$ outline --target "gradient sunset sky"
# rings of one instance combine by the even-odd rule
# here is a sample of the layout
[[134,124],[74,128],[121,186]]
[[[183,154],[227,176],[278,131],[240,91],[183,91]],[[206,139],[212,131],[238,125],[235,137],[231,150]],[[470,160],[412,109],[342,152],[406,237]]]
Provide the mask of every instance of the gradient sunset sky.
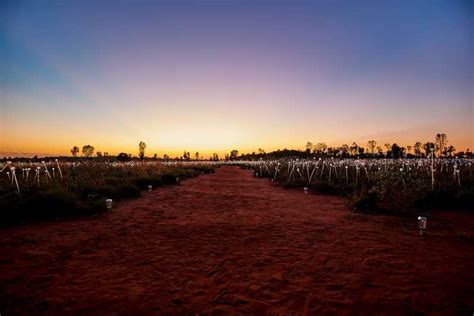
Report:
[[114,154],[123,151],[137,154],[139,140],[147,143],[147,155],[181,155],[184,149],[208,155],[213,152],[223,153],[235,148],[241,152],[250,152],[262,148],[268,151],[279,148],[304,148],[306,141],[321,142],[337,146],[355,141],[364,146],[373,138],[379,143],[394,142],[404,146],[433,139],[437,132],[446,132],[449,142],[459,150],[474,149],[473,41],[474,1],[143,1],[0,1],[0,156],[14,153],[67,154],[72,146],[93,145],[97,150]]

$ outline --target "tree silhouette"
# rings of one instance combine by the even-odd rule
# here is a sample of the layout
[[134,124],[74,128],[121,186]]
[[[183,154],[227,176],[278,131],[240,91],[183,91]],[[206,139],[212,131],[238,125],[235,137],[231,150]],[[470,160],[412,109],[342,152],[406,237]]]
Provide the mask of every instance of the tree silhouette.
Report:
[[446,149],[446,153],[450,156],[454,155],[453,154],[456,150],[454,146],[452,145],[451,145]]
[[440,156],[445,152],[447,145],[447,135],[442,133],[437,133],[435,139],[435,151],[437,152],[438,156]]
[[231,151],[230,154],[229,158],[232,160],[237,158],[238,156],[239,151],[234,149],[234,150]]
[[367,146],[370,151],[370,152],[373,156],[374,153],[374,150],[376,146],[376,144],[377,144],[375,140],[370,140],[369,142],[368,140]]
[[431,142],[428,142],[423,145],[423,148],[426,154],[426,156],[429,156],[431,152],[431,149],[435,149],[435,144]]
[[95,148],[93,146],[89,145],[84,145],[82,148],[82,154],[86,157],[88,158],[92,156],[94,152]]
[[139,158],[143,160],[145,156],[145,154],[146,144],[142,141],[140,141],[139,146]]
[[352,155],[356,155],[358,152],[358,146],[356,142],[352,142],[354,143],[350,146],[350,150]]
[[376,149],[379,156],[381,156],[383,152],[382,147],[378,146],[377,145]]
[[401,148],[398,144],[394,143],[391,147],[392,158],[396,159],[400,158],[402,154],[403,153]]
[[345,144],[343,144],[340,148],[341,154],[344,156],[348,155],[350,150],[350,149],[349,145]]
[[327,149],[327,145],[323,142],[319,143],[317,143],[315,147],[315,152],[319,154],[323,154],[325,153]]
[[129,161],[130,159],[129,155],[126,153],[122,152],[117,156],[117,160],[123,162]]
[[73,157],[77,157],[77,153],[78,154],[80,149],[78,149],[80,148],[76,146],[72,146],[74,147],[70,150]]
[[422,143],[418,141],[414,145],[414,152],[417,157],[421,155],[421,153]]

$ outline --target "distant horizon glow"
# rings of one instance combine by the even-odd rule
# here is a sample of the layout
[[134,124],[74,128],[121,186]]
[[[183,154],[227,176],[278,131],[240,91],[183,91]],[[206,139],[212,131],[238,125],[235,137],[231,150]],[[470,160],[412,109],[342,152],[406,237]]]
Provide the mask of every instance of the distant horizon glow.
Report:
[[446,133],[449,141],[459,151],[474,149],[473,38],[474,4],[469,1],[335,1],[289,2],[240,1],[166,2],[144,1],[92,2],[70,1],[3,1],[0,8],[0,156],[11,154],[69,155],[73,146],[93,145],[99,151],[115,155],[121,152],[137,154],[140,140],[147,144],[146,155],[181,156],[184,150],[207,157],[215,151],[221,156],[235,148],[241,153],[250,153],[262,148],[268,152],[277,149],[303,149],[307,141],[335,146],[356,142],[364,148],[372,138],[381,146],[388,142],[404,146],[433,141],[436,133]]

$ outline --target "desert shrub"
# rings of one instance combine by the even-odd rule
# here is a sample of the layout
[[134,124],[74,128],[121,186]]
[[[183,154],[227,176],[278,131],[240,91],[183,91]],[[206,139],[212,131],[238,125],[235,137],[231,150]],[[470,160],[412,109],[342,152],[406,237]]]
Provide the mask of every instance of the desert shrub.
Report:
[[[60,177],[56,162],[47,162],[50,177],[46,175],[43,163],[24,163],[16,165],[21,194],[16,191],[9,176],[5,172],[0,174],[0,220],[4,223],[22,222],[34,219],[69,216],[74,215],[86,215],[105,210],[104,199],[109,198],[119,200],[138,197],[143,189],[150,185],[156,187],[166,184],[176,184],[176,177],[183,179],[187,177],[200,174],[206,170],[210,170],[216,166],[194,165],[171,165],[143,162],[112,163],[105,161],[80,160],[68,163],[61,163],[62,177]],[[24,172],[25,166],[31,167],[30,176],[26,178]],[[36,167],[40,167],[41,171],[39,179],[35,176]],[[56,167],[56,174],[52,174],[52,167]]]
[[134,184],[139,188],[143,190],[147,188],[149,184],[155,187],[158,187],[163,185],[162,176],[153,175],[151,176],[145,176],[139,177],[134,180]]
[[364,211],[377,212],[378,210],[378,204],[379,200],[377,196],[378,195],[373,192],[367,192],[367,194],[362,195],[353,197],[351,201],[353,206],[354,211]]
[[63,215],[69,215],[73,213],[76,207],[77,197],[74,193],[58,187],[43,191],[38,192],[26,200],[24,209],[27,217],[36,218],[42,218],[57,217]]
[[166,173],[162,175],[161,180],[163,184],[168,185],[172,184],[176,184],[176,178],[179,177],[180,174],[176,174]]
[[[451,209],[455,208],[474,209],[474,177],[472,167],[473,163],[472,159],[457,159],[447,158],[431,160],[432,159],[337,159],[333,158],[318,160],[302,159],[284,159],[269,161],[252,161],[244,163],[243,168],[250,169],[261,177],[274,178],[277,183],[287,188],[300,188],[306,186],[323,194],[333,194],[347,196],[354,209],[360,212],[369,212],[403,214],[435,208],[442,208]],[[434,170],[434,186],[432,186],[431,171],[432,162]]]
[[456,205],[461,208],[464,208],[470,210],[474,210],[474,186],[464,188],[460,190],[462,191],[456,196],[456,201],[457,201]]
[[121,162],[125,162],[130,161],[130,158],[128,154],[121,152],[123,153],[119,153],[118,157],[117,155],[117,160]]

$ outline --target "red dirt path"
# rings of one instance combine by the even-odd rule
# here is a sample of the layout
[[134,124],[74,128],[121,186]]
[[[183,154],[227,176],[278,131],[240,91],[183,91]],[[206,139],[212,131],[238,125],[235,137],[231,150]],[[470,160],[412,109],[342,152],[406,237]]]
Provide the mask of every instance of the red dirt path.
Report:
[[126,202],[114,209],[111,219],[105,214],[96,218],[29,225],[0,231],[0,315],[37,314],[214,314],[280,314],[284,315],[329,314],[412,314],[418,312],[441,314],[471,314],[474,309],[474,269],[473,216],[461,213],[430,217],[428,235],[423,239],[418,236],[415,220],[393,217],[352,215],[341,198],[314,194],[303,195],[302,190],[288,190],[273,186],[268,180],[253,178],[250,172],[236,167],[223,167],[214,174],[188,180],[181,186],[160,188],[139,199]]

